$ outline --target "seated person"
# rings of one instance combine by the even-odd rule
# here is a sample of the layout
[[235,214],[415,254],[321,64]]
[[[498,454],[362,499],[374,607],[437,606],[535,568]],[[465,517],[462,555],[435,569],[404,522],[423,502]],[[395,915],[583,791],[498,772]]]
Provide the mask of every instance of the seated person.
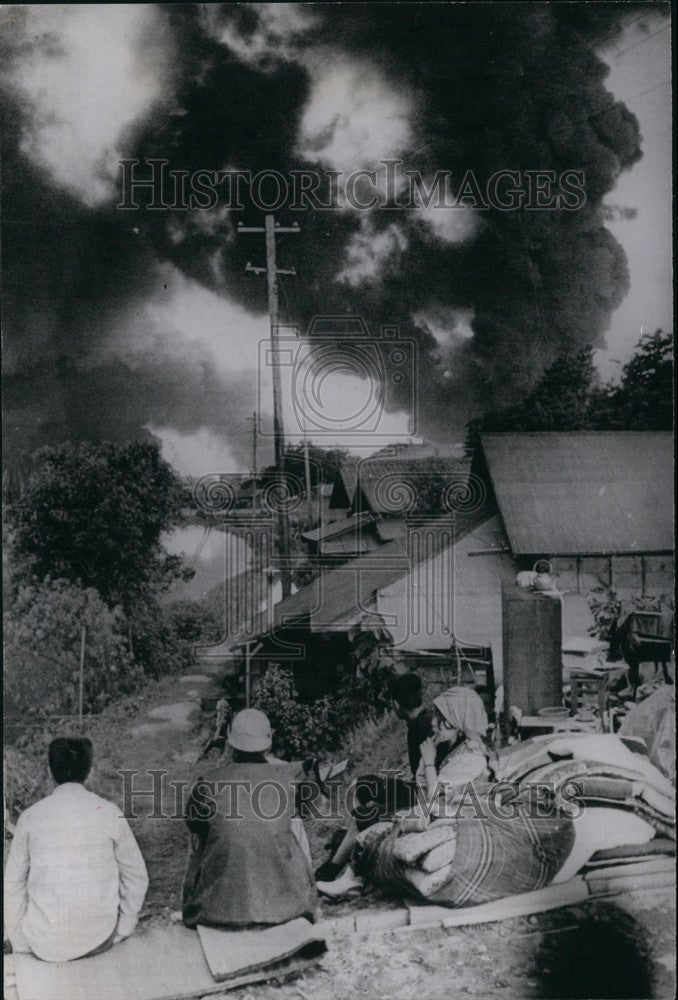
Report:
[[192,835],[192,849],[183,889],[183,921],[188,928],[199,925],[236,927],[280,924],[302,916],[314,920],[317,898],[310,861],[293,830],[293,814],[295,809],[294,766],[271,762],[266,758],[272,746],[272,732],[267,716],[254,708],[236,713],[227,739],[233,749],[233,761],[220,769],[218,784],[209,788],[210,799],[205,796],[207,783],[196,783],[188,802],[187,825]]
[[[489,724],[487,715],[481,699],[474,689],[464,686],[456,686],[446,690],[434,700],[434,712],[432,721],[433,735],[421,745],[421,759],[416,776],[417,784],[427,792],[429,797],[435,795],[440,799],[452,796],[468,782],[483,781],[489,777],[488,754],[484,741]],[[442,802],[433,805],[434,814]]]
[[31,952],[44,961],[63,962],[102,952],[133,933],[149,882],[145,864],[135,839],[118,806],[83,788],[92,764],[92,743],[87,738],[56,738],[48,747],[49,766],[57,788],[48,796],[27,809],[19,816],[5,872],[5,922],[13,952]]

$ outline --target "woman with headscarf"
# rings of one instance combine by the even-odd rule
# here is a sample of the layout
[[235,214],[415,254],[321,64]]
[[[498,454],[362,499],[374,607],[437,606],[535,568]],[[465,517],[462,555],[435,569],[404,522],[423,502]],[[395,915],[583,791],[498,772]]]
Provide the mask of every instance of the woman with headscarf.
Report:
[[421,760],[416,777],[418,785],[426,791],[429,802],[436,797],[430,814],[437,815],[445,799],[464,789],[469,782],[486,780],[489,776],[487,752],[484,741],[489,724],[483,703],[476,691],[468,687],[455,686],[448,689],[434,699],[434,713],[432,721],[433,735],[421,745]]

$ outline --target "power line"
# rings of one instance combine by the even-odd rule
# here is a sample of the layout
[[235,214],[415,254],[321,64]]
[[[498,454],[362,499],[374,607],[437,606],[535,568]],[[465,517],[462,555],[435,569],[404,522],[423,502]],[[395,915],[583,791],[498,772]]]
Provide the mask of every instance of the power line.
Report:
[[292,314],[289,299],[287,290],[285,282],[280,278],[278,282],[280,288],[282,289],[285,301],[288,323],[292,324],[291,323],[291,318]]
[[181,467],[191,483],[193,483],[193,477],[188,468],[182,459],[173,443],[170,442],[170,448],[172,452],[180,467]]
[[648,16],[648,12],[644,12],[626,22],[624,22],[615,29],[614,31],[591,43],[594,48],[599,47],[603,42],[608,40],[616,35],[621,33],[628,28],[642,20]]
[[208,537],[212,529],[211,524],[203,527],[203,534],[193,554],[188,561],[192,564],[197,561],[201,554]]
[[624,96],[616,98],[619,101],[626,103],[636,100],[646,95],[654,92],[662,87],[671,84],[671,79],[666,79],[657,84],[638,93],[628,96]]
[[629,96],[615,97],[613,106],[605,109],[598,112],[594,112],[587,116],[586,121],[608,114],[617,109],[620,103],[626,104],[639,98],[656,91],[662,87],[670,84],[671,80],[667,79],[645,90]]
[[614,97],[610,95],[613,101],[610,107],[594,112],[588,114],[582,118],[572,122],[573,125],[581,125],[590,122],[595,119],[606,115],[618,110],[620,104],[626,104],[659,89],[663,86],[670,84],[671,80],[667,79],[649,88],[631,95],[623,97]]
[[670,27],[670,24],[665,24],[656,31],[644,37],[630,46],[614,54],[616,58],[628,52],[646,42],[665,30]]

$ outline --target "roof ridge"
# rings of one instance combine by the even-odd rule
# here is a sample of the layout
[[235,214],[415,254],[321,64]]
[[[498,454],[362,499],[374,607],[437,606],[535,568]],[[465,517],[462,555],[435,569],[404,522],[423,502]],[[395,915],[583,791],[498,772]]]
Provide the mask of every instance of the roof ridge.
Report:
[[550,436],[573,436],[596,435],[600,436],[609,435],[621,436],[626,435],[652,435],[673,436],[673,431],[667,430],[640,430],[618,429],[584,429],[580,430],[542,430],[520,431],[480,431],[480,438],[519,436],[523,437]]

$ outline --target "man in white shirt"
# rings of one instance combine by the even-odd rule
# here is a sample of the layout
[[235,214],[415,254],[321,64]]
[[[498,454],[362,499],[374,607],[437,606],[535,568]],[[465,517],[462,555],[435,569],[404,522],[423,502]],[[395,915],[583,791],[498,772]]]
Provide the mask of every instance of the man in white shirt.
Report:
[[6,931],[14,952],[31,952],[44,961],[63,962],[99,952],[133,934],[149,883],[145,863],[130,827],[116,805],[86,790],[83,786],[92,764],[92,741],[84,738],[57,738],[49,746],[49,766],[57,786],[51,794],[24,811],[18,820],[6,867],[4,885]]

